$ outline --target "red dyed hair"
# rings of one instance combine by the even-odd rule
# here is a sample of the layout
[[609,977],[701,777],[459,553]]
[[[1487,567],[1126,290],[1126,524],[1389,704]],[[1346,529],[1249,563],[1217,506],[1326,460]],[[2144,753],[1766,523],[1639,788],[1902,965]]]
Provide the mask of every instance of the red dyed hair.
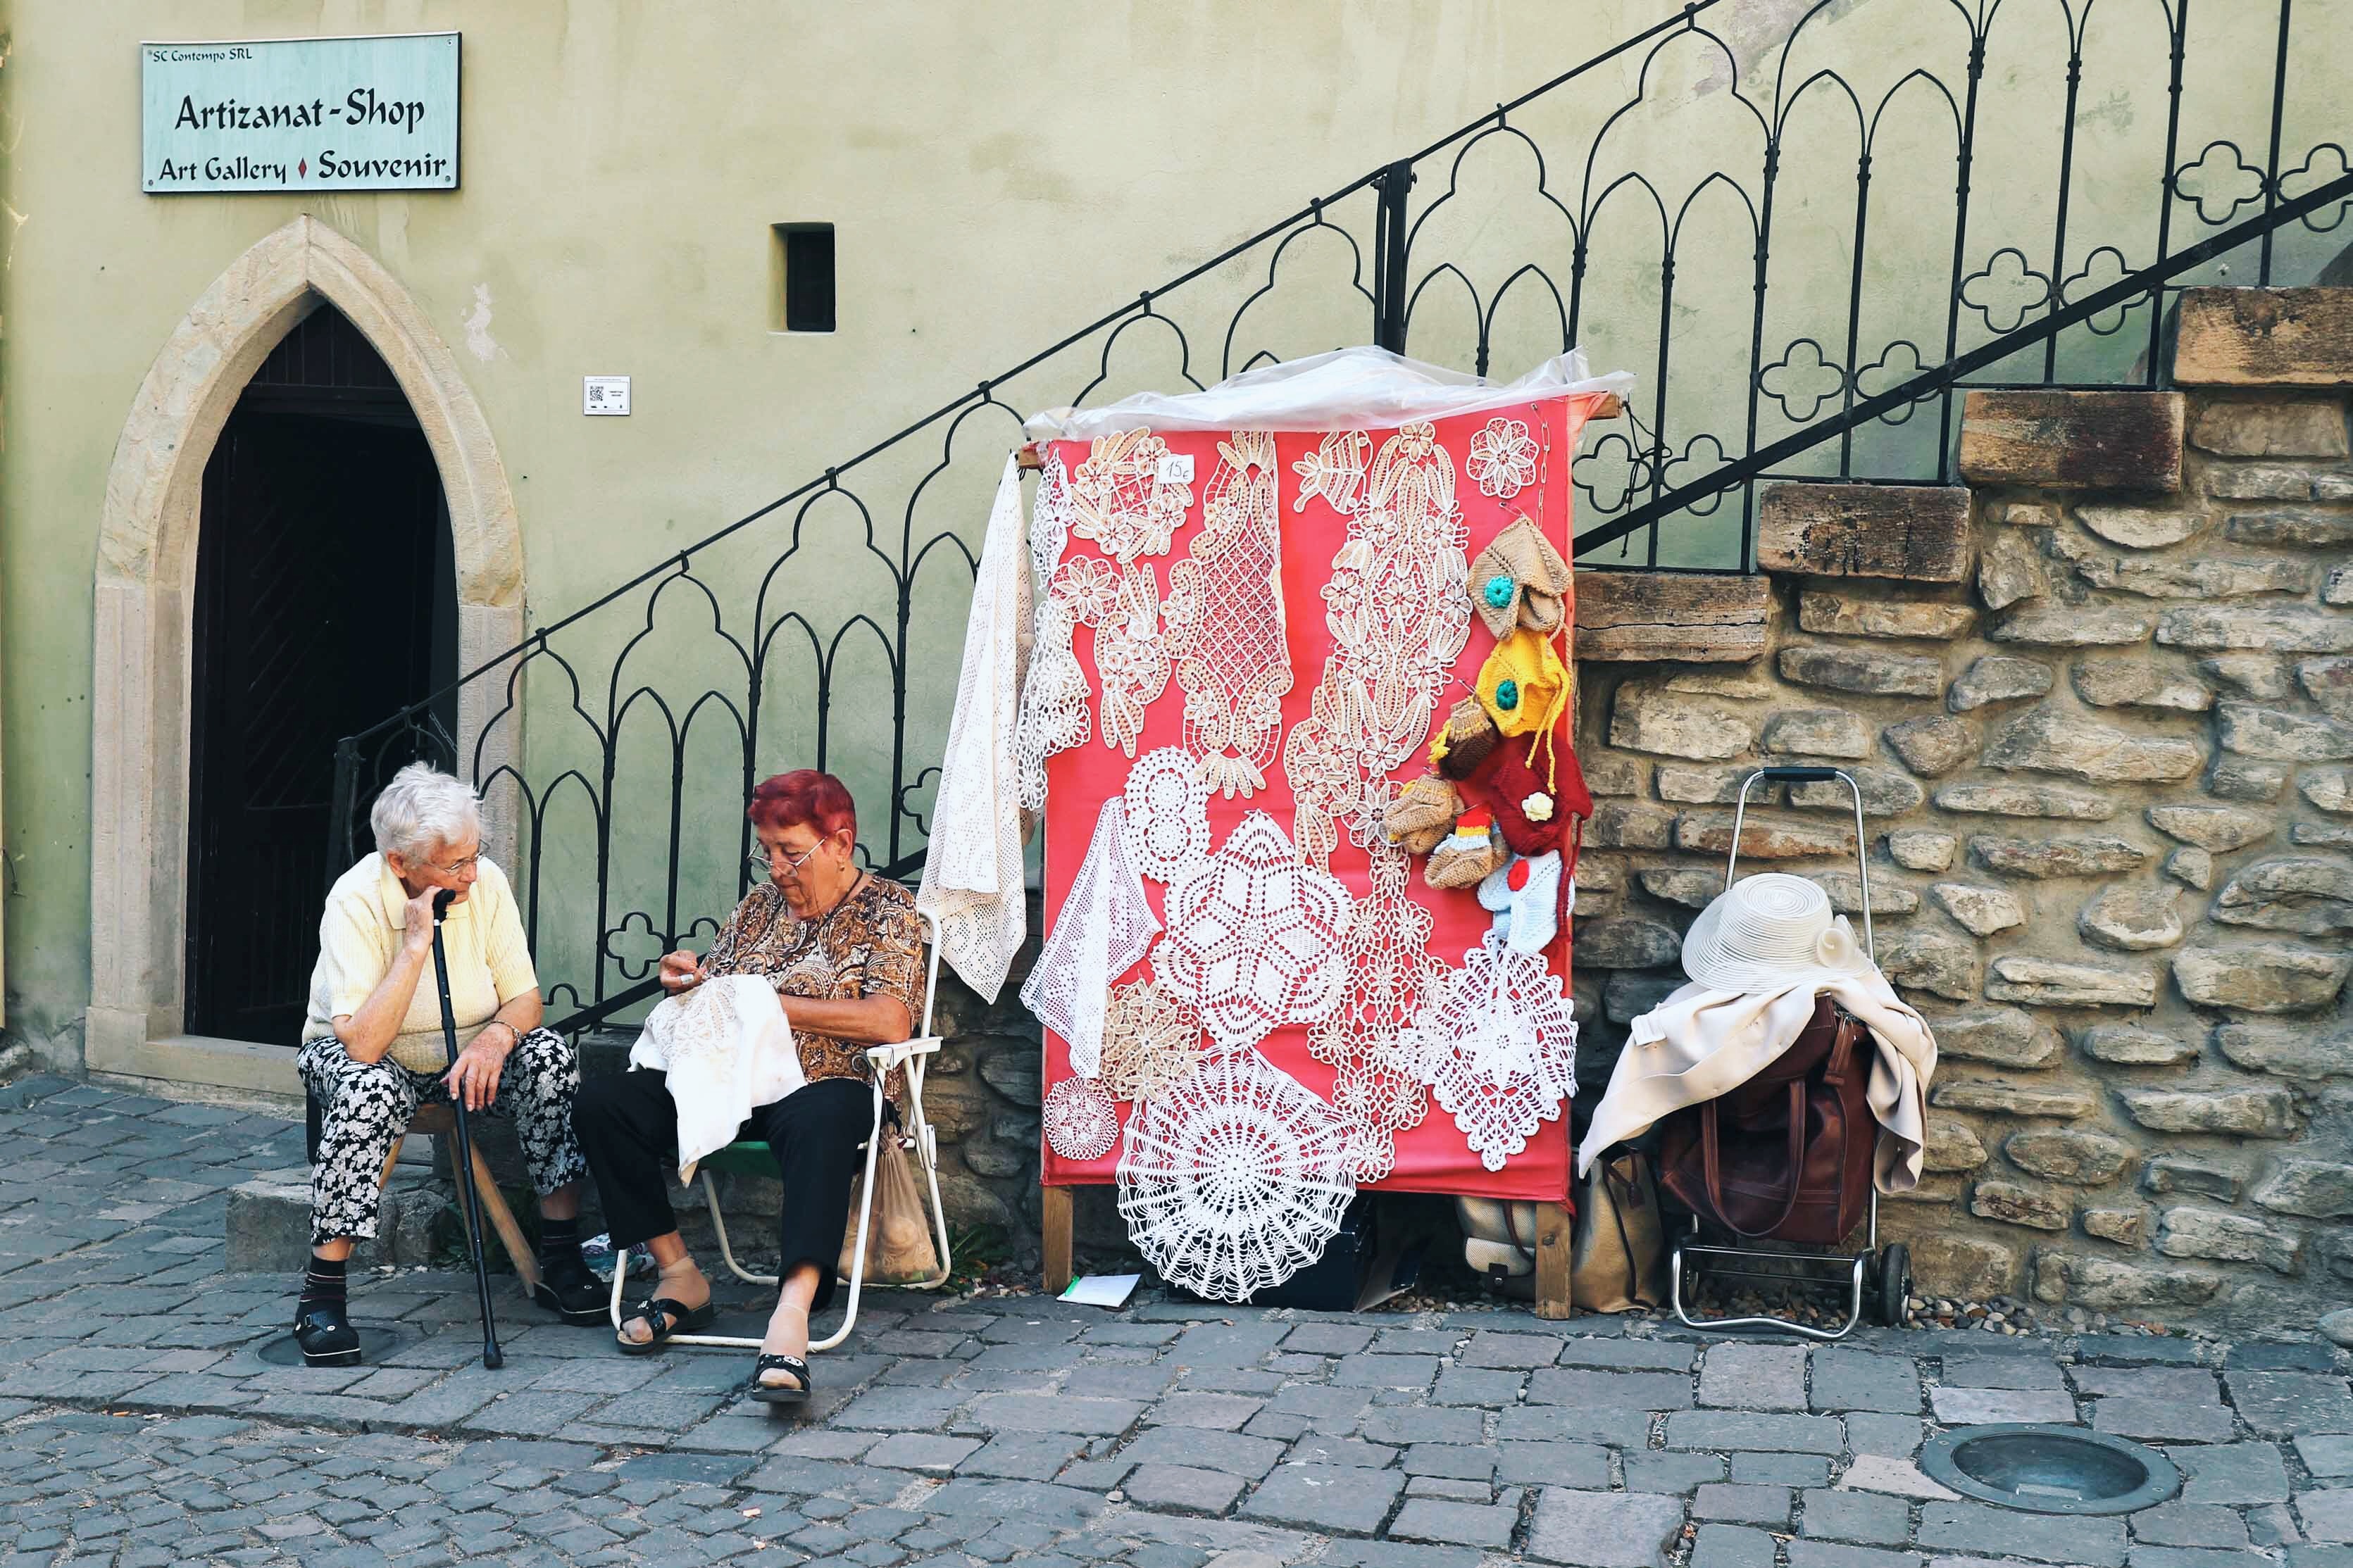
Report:
[[813,769],[798,769],[768,778],[754,787],[745,812],[754,826],[780,831],[794,826],[807,826],[822,837],[846,828],[855,834],[856,817],[854,800],[847,787],[834,775]]

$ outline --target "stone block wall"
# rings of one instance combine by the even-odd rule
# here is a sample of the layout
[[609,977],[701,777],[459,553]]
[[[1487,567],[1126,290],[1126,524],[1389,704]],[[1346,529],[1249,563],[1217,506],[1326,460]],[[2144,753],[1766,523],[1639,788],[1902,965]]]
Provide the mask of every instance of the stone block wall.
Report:
[[[2007,1293],[2132,1318],[2298,1331],[2353,1291],[2353,458],[2342,392],[2225,386],[2168,394],[1975,395],[1961,450],[1969,489],[1936,495],[1913,517],[1952,516],[1950,546],[1913,536],[1900,552],[1819,548],[1840,526],[1811,485],[1768,502],[1760,559],[1774,564],[1761,645],[1681,664],[1601,648],[1580,663],[1579,753],[1599,804],[1579,868],[1576,954],[1585,1094],[1599,1092],[1630,1019],[1677,985],[1680,932],[1722,886],[1739,781],[1762,763],[1835,763],[1862,784],[1878,958],[1898,989],[1933,1022],[1942,1050],[1921,1189],[1883,1207],[1883,1227],[1911,1244],[1922,1284],[1945,1295]],[[1841,785],[1752,790],[1741,868],[1818,876],[1841,909],[1859,913],[1849,799]],[[1880,489],[1862,506],[1902,507],[1905,491]],[[2070,462],[2051,443],[2102,455]]]

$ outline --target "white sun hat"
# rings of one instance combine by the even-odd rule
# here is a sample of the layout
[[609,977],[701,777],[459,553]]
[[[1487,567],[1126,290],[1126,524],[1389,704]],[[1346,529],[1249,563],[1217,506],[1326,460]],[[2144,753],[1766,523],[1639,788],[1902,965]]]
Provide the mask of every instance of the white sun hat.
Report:
[[1827,893],[1812,880],[1783,873],[1760,873],[1738,881],[1711,902],[1695,920],[1684,940],[1681,961],[1689,978],[1711,988],[1746,994],[1786,991],[1812,978],[1847,977],[1868,972],[1873,966],[1860,946],[1845,916],[1833,916]]

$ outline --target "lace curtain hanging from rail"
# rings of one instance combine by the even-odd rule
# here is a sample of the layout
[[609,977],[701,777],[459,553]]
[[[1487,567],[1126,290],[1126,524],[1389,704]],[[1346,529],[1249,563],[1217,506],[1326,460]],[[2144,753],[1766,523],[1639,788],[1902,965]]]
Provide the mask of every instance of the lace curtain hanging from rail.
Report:
[[1178,685],[1185,691],[1184,743],[1203,763],[1204,777],[1228,798],[1248,797],[1265,786],[1265,770],[1274,758],[1281,733],[1281,700],[1293,687],[1282,593],[1275,445],[1271,432],[1238,430],[1219,444],[1219,462],[1206,488],[1202,525],[1190,542],[1188,558],[1171,565],[1167,635]]
[[1319,1258],[1356,1192],[1351,1130],[1327,1105],[1252,1048],[1206,1056],[1193,1074],[1162,1097],[1140,1105],[1129,1118],[1117,1173],[1118,1204],[1132,1239],[1165,1279],[1212,1300],[1241,1302]]

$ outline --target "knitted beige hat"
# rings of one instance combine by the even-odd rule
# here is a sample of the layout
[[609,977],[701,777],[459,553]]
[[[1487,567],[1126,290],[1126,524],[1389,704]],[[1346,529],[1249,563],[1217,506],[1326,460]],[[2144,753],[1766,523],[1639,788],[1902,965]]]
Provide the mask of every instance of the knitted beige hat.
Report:
[[1565,615],[1564,597],[1571,584],[1571,566],[1535,524],[1524,515],[1504,529],[1472,561],[1467,581],[1475,610],[1489,631],[1500,640],[1517,624],[1547,635],[1560,627]]

